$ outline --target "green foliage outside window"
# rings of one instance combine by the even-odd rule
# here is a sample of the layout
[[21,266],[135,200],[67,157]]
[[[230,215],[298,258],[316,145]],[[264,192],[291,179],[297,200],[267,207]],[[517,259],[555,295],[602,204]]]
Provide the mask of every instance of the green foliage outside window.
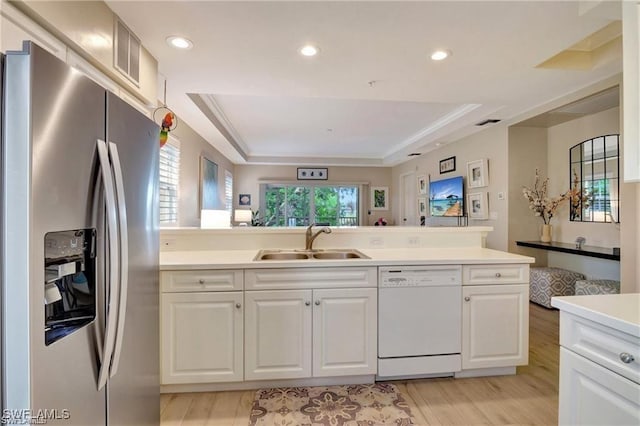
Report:
[[311,223],[326,223],[332,226],[353,226],[358,224],[358,186],[326,186],[282,185],[270,184],[264,186],[263,198],[265,209],[264,222],[265,226],[307,226]]

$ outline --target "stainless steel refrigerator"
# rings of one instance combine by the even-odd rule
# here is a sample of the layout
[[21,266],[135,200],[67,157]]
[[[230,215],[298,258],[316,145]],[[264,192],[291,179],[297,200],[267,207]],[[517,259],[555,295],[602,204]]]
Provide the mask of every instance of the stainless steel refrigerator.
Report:
[[19,419],[46,420],[46,424],[93,425],[155,425],[159,423],[158,234],[158,127],[134,108],[31,42],[25,42],[22,52],[8,52],[4,59],[2,133],[2,230],[2,272],[3,423],[17,423]]

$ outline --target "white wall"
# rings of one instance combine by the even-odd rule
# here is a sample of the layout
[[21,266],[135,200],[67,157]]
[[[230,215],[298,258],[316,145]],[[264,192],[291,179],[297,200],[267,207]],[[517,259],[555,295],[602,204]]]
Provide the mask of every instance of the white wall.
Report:
[[[450,144],[394,167],[392,171],[393,189],[391,195],[395,223],[399,223],[400,199],[399,192],[401,175],[414,171],[416,176],[425,174],[435,180],[464,175],[466,185],[466,167],[468,162],[484,158],[488,159],[489,177],[489,185],[483,188],[471,189],[465,188],[466,193],[485,191],[489,193],[489,209],[492,219],[486,220],[469,220],[469,226],[491,226],[495,229],[487,237],[487,248],[507,251],[508,245],[508,205],[507,201],[509,188],[508,181],[508,132],[506,125],[498,124]],[[456,171],[440,175],[439,171],[439,161],[452,156],[456,156]],[[433,218],[428,221],[428,226],[439,226],[442,218]],[[504,199],[498,200],[498,192],[504,193]],[[454,225],[449,220],[446,225]]]
[[[366,214],[369,209],[369,197],[368,188],[372,186],[382,186],[391,187],[391,167],[358,167],[336,166],[328,167],[328,181],[297,181],[297,166],[255,165],[236,165],[234,176],[234,208],[238,206],[238,194],[251,194],[251,209],[255,211],[260,207],[260,184],[268,182],[290,182],[313,183],[342,184],[366,184],[363,196],[365,218],[361,225],[372,225],[378,217],[383,216],[389,220],[392,216],[392,210],[372,212],[376,214]],[[390,195],[393,196],[393,190]]]

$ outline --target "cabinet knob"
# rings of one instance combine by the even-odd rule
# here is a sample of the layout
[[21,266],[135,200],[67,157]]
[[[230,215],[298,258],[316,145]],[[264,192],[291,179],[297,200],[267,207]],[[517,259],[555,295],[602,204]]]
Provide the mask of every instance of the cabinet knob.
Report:
[[464,299],[466,302],[470,301],[470,297],[469,296],[465,296],[467,297],[464,297]]
[[236,303],[235,307],[239,309],[242,307],[241,303]]
[[497,272],[495,273],[495,277],[499,278],[500,276],[501,278],[501,273]]
[[320,300],[316,300],[315,303],[316,306],[319,306],[321,304]]
[[635,359],[633,355],[625,352],[624,352],[619,355],[620,360],[624,363],[628,364],[632,363]]
[[305,304],[306,306],[310,306],[311,304],[311,302],[310,301],[306,301]]
[[199,283],[202,284],[206,283],[205,282],[205,280],[203,279],[199,279]]

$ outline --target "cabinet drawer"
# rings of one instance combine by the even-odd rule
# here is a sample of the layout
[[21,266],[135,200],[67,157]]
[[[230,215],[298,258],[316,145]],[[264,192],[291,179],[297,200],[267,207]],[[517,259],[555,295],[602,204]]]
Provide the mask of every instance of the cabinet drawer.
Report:
[[377,287],[377,267],[345,267],[343,268],[297,268],[275,269],[254,269],[245,271],[246,289],[251,290],[311,288]]
[[[560,345],[585,357],[631,380],[636,383],[640,383],[640,337],[634,336],[597,323],[561,310],[560,335]],[[634,360],[627,363],[623,362],[621,358],[624,354],[630,355]]]
[[189,271],[162,271],[160,279],[162,292],[191,292],[214,291],[231,291],[243,289],[243,270],[191,270]]
[[529,283],[529,265],[517,264],[491,264],[489,265],[463,265],[463,285],[508,284]]

